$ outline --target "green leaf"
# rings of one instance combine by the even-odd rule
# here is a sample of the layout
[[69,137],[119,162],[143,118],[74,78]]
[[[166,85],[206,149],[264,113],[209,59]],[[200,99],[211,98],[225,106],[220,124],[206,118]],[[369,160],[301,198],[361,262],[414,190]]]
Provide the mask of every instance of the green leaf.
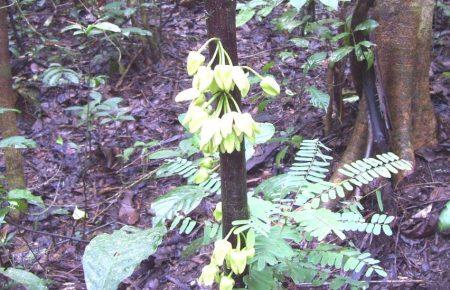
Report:
[[446,204],[445,208],[442,210],[439,217],[438,228],[440,232],[445,232],[450,231],[450,202],[449,200]]
[[329,56],[329,61],[333,63],[337,63],[351,52],[352,52],[354,48],[351,46],[344,46],[331,53],[330,58]]
[[20,113],[20,111],[16,109],[15,109],[0,107],[0,114],[2,114],[8,112],[13,112]]
[[29,290],[47,290],[46,282],[42,279],[30,272],[21,269],[13,268],[0,268],[0,274],[1,274],[23,285]]
[[30,203],[36,204],[42,206],[44,205],[41,197],[33,195],[28,189],[14,189],[9,191],[7,195],[8,199],[15,200],[21,200],[21,199],[25,200]]
[[355,28],[354,31],[361,31],[370,32],[374,30],[375,28],[379,26],[379,25],[375,20],[371,19],[368,19],[363,22],[358,24]]
[[303,6],[309,1],[307,0],[290,0],[289,3],[299,11],[300,11]]
[[261,123],[260,122],[259,127],[260,132],[256,134],[254,144],[261,144],[265,143],[270,140],[273,136],[275,132],[275,127],[273,124],[269,123]]
[[294,255],[294,252],[290,245],[284,240],[284,232],[290,230],[286,228],[281,228],[280,226],[276,226],[271,228],[271,230],[267,237],[260,235],[256,236],[255,248],[256,256],[253,258],[256,263],[256,270],[261,271],[265,268],[266,264],[271,265],[275,265],[280,261],[284,259],[288,259]]
[[315,107],[320,109],[327,110],[327,109],[329,105],[330,98],[328,94],[318,89],[314,86],[312,86],[307,88],[307,90],[310,94],[310,103]]
[[306,75],[308,71],[315,68],[321,64],[326,58],[327,54],[326,52],[318,52],[308,57],[306,63],[302,65],[304,75],[305,73]]
[[247,286],[249,290],[268,290],[277,289],[276,286],[272,268],[265,267],[262,271],[254,270],[256,269],[251,269],[249,275],[248,275],[244,277],[244,281]]
[[19,149],[30,148],[34,148],[36,147],[36,143],[32,140],[22,136],[12,136],[7,138],[0,140],[0,148],[14,148]]
[[89,26],[104,31],[117,32],[121,32],[121,28],[118,26],[112,23],[108,22],[99,22],[101,23],[97,23]]
[[331,9],[337,10],[338,8],[339,0],[320,0],[321,3],[327,6],[333,8]]
[[299,47],[306,48],[309,46],[309,41],[307,39],[301,38],[293,38],[288,41],[292,42],[295,46]]
[[152,160],[159,159],[166,159],[175,157],[179,157],[181,155],[179,151],[175,150],[165,149],[161,149],[163,150],[159,150],[152,153],[148,156],[148,159]]
[[251,8],[247,8],[245,9],[241,9],[237,15],[236,16],[236,27],[238,27],[242,26],[252,19],[255,14],[255,10]]
[[92,239],[86,248],[82,260],[82,262],[86,284],[88,290],[116,290],[121,282],[133,273],[134,269],[139,265],[141,261],[152,255],[160,244],[166,231],[164,227],[157,227],[150,229],[143,230],[127,226],[115,231],[111,234],[102,234]]
[[122,34],[129,38],[130,34],[136,34],[142,36],[151,36],[153,32],[136,27],[127,27],[129,28],[124,28],[121,30]]
[[189,185],[185,185],[176,188],[170,191],[166,194],[156,199],[151,205],[151,209],[155,214],[154,221],[154,225],[158,224],[159,222],[163,222],[167,219],[172,219],[179,213],[187,215],[199,205],[203,198],[207,196],[208,192],[200,186]]

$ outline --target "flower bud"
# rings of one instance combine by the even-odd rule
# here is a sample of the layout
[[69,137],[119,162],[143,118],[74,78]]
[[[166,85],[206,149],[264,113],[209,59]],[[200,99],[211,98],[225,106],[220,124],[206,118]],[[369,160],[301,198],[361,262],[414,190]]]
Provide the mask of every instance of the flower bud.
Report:
[[233,125],[233,117],[235,112],[227,112],[221,117],[220,128],[221,133],[224,138],[225,138],[232,133]]
[[199,166],[204,168],[211,169],[213,167],[214,163],[214,159],[210,157],[206,157],[204,158],[203,158],[201,162],[200,161]]
[[247,256],[245,252],[239,250],[233,249],[233,251],[232,249],[227,257],[231,270],[236,274],[242,274],[244,271],[246,267],[247,260]]
[[235,281],[230,277],[226,276],[222,276],[220,282],[219,286],[219,290],[232,290],[235,283]]
[[190,133],[196,133],[202,127],[205,122],[205,121],[209,116],[201,107],[194,105],[196,104],[191,104],[183,120],[182,125],[187,126]]
[[198,90],[198,91],[203,92],[207,90],[210,86],[214,78],[214,75],[212,70],[208,67],[204,66],[200,66],[198,70],[193,79],[193,81],[192,86]]
[[240,91],[242,97],[246,97],[250,89],[250,83],[247,76],[241,67],[237,66],[233,66],[233,73],[232,77],[234,82]]
[[237,139],[236,135],[232,134],[230,134],[225,138],[224,138],[222,143],[226,152],[228,153],[232,153],[234,151],[235,147],[235,140]]
[[197,98],[201,95],[199,91],[195,88],[190,88],[185,90],[184,90],[177,94],[176,98],[175,96],[175,101],[178,102],[189,101],[193,100]]
[[220,119],[216,117],[212,117],[205,121],[205,122],[200,133],[200,144],[199,142],[200,147],[202,147],[211,141],[211,140],[214,136],[216,132],[216,131],[220,130]]
[[232,250],[232,246],[231,243],[224,239],[220,239],[222,240],[217,240],[214,244],[214,248],[212,256],[212,261],[215,265],[220,266],[222,266],[225,258],[227,255]]
[[280,87],[274,78],[270,76],[266,76],[261,80],[260,85],[264,92],[270,96],[277,96],[279,93],[280,95]]
[[193,51],[189,52],[187,60],[187,69],[188,75],[192,76],[193,75],[196,73],[200,66],[202,66],[204,63],[206,58],[202,54],[197,51]]
[[195,174],[193,178],[194,183],[199,184],[205,181],[210,177],[210,173],[208,169],[201,167],[200,167],[198,171]]
[[235,127],[239,130],[237,131],[242,132],[249,137],[254,137],[254,133],[253,126],[254,121],[252,117],[249,113],[245,113],[240,115],[240,117],[235,118]]
[[222,211],[222,202],[218,202],[216,206],[214,212],[213,210],[213,215],[215,219],[217,222],[221,222],[223,214]]
[[214,79],[221,90],[228,92],[232,90],[233,84],[233,77],[232,79],[233,73],[232,66],[230,65],[216,65],[214,69]]
[[219,273],[219,269],[216,265],[212,264],[210,264],[203,267],[201,275],[198,280],[200,284],[204,285],[205,286],[212,286],[214,282],[215,278],[215,276]]

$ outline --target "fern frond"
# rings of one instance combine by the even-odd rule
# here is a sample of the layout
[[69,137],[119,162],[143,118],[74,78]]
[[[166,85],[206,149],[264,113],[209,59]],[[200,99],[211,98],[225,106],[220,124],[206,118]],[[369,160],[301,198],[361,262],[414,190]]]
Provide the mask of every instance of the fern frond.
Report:
[[191,233],[197,224],[197,222],[189,217],[184,217],[181,215],[177,215],[174,219],[170,226],[169,230],[173,230],[174,229],[179,225],[180,225],[179,232],[180,234],[184,234],[183,233],[187,235]]
[[[180,176],[187,179],[187,184],[193,184],[193,180],[195,173],[200,169],[197,163],[183,158],[177,157],[178,158],[166,160],[168,161],[158,168],[155,175],[157,178],[161,178],[175,176]],[[220,189],[220,178],[217,173],[213,173],[208,179],[199,185],[199,186],[208,191],[212,193],[217,193]]]
[[302,228],[302,230],[308,233],[312,236],[317,238],[319,241],[323,240],[326,236],[332,232],[342,239],[345,239],[346,237],[342,230],[343,228],[340,214],[324,208],[318,209],[307,209],[300,211],[296,211],[288,213],[288,217],[293,218],[296,223]]
[[313,140],[303,140],[301,144],[300,149],[297,153],[295,159],[296,162],[291,166],[289,173],[290,174],[310,182],[315,183],[322,181],[326,178],[326,173],[330,172],[328,168],[333,157],[324,154],[322,150],[329,151],[331,150],[323,144],[317,139]]
[[364,269],[366,269],[365,276],[367,277],[371,276],[374,271],[378,274],[383,277],[387,276],[386,272],[378,265],[381,261],[372,258],[370,253],[361,253],[357,250],[350,248],[343,248],[329,244],[320,244],[317,248],[308,253],[307,257],[309,262],[315,265],[320,265],[323,267],[332,267],[337,269],[341,269],[345,271],[360,272]]
[[209,192],[199,186],[191,185],[185,185],[176,188],[168,192],[168,193],[157,198],[151,205],[152,212],[156,215],[153,219],[154,226],[155,225],[162,222],[163,224],[166,220],[170,220],[180,215],[186,216],[198,206],[203,199],[205,197],[209,195]]
[[374,214],[371,219],[370,222],[366,222],[364,218],[360,215],[352,212],[345,212],[341,214],[342,227],[346,231],[355,231],[371,233],[371,234],[378,235],[381,233],[381,229],[388,236],[392,236],[392,230],[389,224],[396,218],[392,216],[388,216],[384,214]]
[[390,152],[375,156],[378,158],[367,158],[356,161],[350,164],[346,164],[341,168],[337,170],[349,178],[337,184],[327,183],[321,182],[320,185],[310,185],[309,187],[313,188],[315,186],[323,190],[322,192],[315,191],[316,195],[309,194],[307,193],[312,192],[308,187],[303,190],[306,192],[307,201],[304,202],[306,208],[319,208],[320,202],[324,202],[338,198],[336,197],[345,198],[345,191],[351,191],[354,189],[354,185],[359,187],[368,184],[375,179],[380,177],[391,178],[391,173],[398,173],[398,170],[411,170],[412,166],[409,162],[401,159],[394,153]]

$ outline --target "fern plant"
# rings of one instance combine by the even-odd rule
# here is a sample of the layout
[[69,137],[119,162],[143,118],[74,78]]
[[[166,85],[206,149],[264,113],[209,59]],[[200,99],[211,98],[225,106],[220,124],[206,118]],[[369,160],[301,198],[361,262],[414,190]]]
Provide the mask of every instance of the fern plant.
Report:
[[[344,247],[327,242],[328,237],[335,236],[345,242],[349,232],[362,232],[375,235],[381,234],[392,235],[390,224],[395,218],[384,214],[374,213],[369,220],[365,220],[358,206],[351,206],[339,211],[333,211],[322,205],[330,199],[345,199],[345,192],[368,184],[376,178],[383,177],[387,178],[401,170],[408,170],[412,168],[408,162],[400,159],[393,153],[380,154],[373,158],[368,158],[345,165],[339,170],[349,178],[336,184],[326,181],[332,157],[326,154],[331,150],[317,140],[303,140],[303,141],[288,172],[268,179],[255,188],[249,195],[250,219],[234,221],[233,234],[245,238],[250,233],[254,233],[255,237],[253,248],[254,255],[247,255],[246,261],[249,271],[244,280],[248,289],[277,289],[287,277],[295,283],[309,283],[320,286],[327,281],[332,289],[337,289],[346,284],[356,288],[366,288],[368,284],[363,281],[356,281],[351,278],[351,273],[361,273],[361,277],[369,277],[375,273],[382,277],[388,276],[380,265],[380,261],[372,257],[370,253],[362,253],[348,241]],[[234,270],[224,271],[221,276],[233,275]],[[205,281],[206,274],[202,274],[201,281]]]

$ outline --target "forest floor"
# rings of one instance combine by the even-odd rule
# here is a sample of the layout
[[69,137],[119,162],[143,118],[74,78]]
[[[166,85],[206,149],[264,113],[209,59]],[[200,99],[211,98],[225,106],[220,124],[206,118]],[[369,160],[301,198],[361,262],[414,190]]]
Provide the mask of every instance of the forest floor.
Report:
[[[37,142],[38,148],[25,151],[27,183],[35,195],[42,195],[48,210],[32,207],[21,223],[14,237],[1,248],[0,265],[13,266],[20,265],[53,282],[50,289],[85,289],[81,260],[86,243],[48,235],[42,232],[54,233],[87,241],[99,234],[130,225],[148,229],[151,224],[150,204],[154,199],[180,183],[176,178],[157,180],[147,176],[160,164],[154,160],[149,162],[135,156],[127,164],[115,156],[138,141],[166,140],[164,147],[176,146],[183,136],[183,129],[176,117],[187,108],[184,104],[176,104],[173,97],[190,83],[184,68],[188,51],[199,47],[206,39],[205,13],[201,4],[191,8],[179,7],[162,31],[163,60],[154,66],[147,66],[137,60],[121,85],[117,86],[118,76],[113,74],[101,91],[104,98],[121,97],[136,120],[113,125],[99,126],[88,136],[85,127],[78,125],[76,116],[66,111],[68,107],[85,103],[89,89],[77,86],[52,89],[39,87],[38,103],[21,102],[24,113],[20,126],[25,135]],[[442,76],[442,72],[450,70],[450,31],[443,25],[436,25],[431,74],[431,93],[440,124],[439,145],[417,151],[418,169],[394,190],[387,182],[382,189],[386,199],[385,210],[396,217],[393,237],[381,237],[359,234],[353,238],[356,245],[381,260],[390,277],[388,283],[371,284],[371,288],[450,289],[450,239],[438,233],[436,229],[438,214],[450,196],[450,162],[449,158],[450,116],[449,79]],[[256,119],[273,123],[278,131],[290,131],[307,138],[321,138],[325,144],[333,149],[333,156],[338,160],[346,145],[354,120],[356,107],[354,103],[346,106],[346,116],[342,125],[337,122],[330,135],[324,136],[322,119],[325,111],[311,107],[305,88],[310,85],[326,89],[326,67],[318,67],[305,76],[300,68],[310,54],[327,49],[319,40],[312,40],[307,51],[288,45],[287,35],[274,31],[268,21],[252,21],[238,30],[239,61],[259,69],[272,60],[277,61],[270,70],[293,95],[285,94],[269,103],[265,111],[258,113],[258,101],[245,101],[244,110],[256,113]],[[187,244],[200,235],[198,230],[187,236],[172,232],[154,255],[142,263],[133,275],[124,281],[122,289],[199,289],[195,282],[208,258],[209,248],[205,248],[184,259],[181,255]],[[68,6],[62,6],[56,15],[49,8],[34,12],[27,20],[49,38],[57,38],[54,47],[26,60],[15,61],[14,77],[29,80],[46,69],[52,58],[78,71],[93,74],[108,74],[108,62],[94,63],[92,51],[80,50],[80,40],[67,33],[59,33],[70,21]],[[263,146],[257,149],[253,168],[249,171],[248,186],[253,187],[266,178],[284,169],[274,167],[274,155],[282,148],[281,144],[276,147]],[[87,212],[88,220],[76,221],[71,216],[76,205]],[[211,214],[211,205],[206,202],[194,212],[198,219]],[[379,206],[373,194],[363,202],[367,208],[377,210]],[[37,37],[29,37],[22,43],[27,50],[39,43]],[[278,54],[288,48],[297,55],[282,61]],[[287,166],[292,162],[294,149],[290,149],[283,163]],[[138,52],[130,49],[124,57],[126,63]],[[43,27],[49,15],[53,15],[52,25]],[[169,4],[163,12],[168,14],[173,7]],[[352,81],[346,80],[348,90]],[[97,46],[96,54],[103,54]],[[60,46],[67,52],[62,55]],[[90,146],[87,137],[92,139]]]

